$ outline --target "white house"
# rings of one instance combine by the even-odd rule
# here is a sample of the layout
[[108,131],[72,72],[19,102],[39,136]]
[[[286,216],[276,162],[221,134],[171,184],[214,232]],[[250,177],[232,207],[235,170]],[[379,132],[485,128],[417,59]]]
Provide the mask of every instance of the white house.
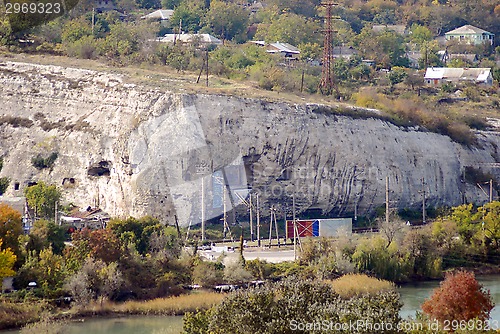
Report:
[[458,41],[476,45],[478,44],[487,43],[493,46],[494,38],[494,34],[477,27],[470,25],[465,25],[463,26],[448,32],[444,34],[447,41],[459,40]]
[[167,34],[162,37],[158,37],[157,41],[165,43],[172,43],[177,42],[188,43],[198,43],[208,45],[222,45],[222,41],[219,39],[209,34],[196,34],[185,33],[181,34]]
[[490,68],[446,68],[430,67],[432,68],[427,68],[424,79],[428,85],[437,86],[447,82],[473,82],[479,84],[484,84],[490,86],[492,85],[493,81],[491,70]]
[[157,10],[149,14],[145,15],[140,18],[144,19],[161,20],[169,20],[172,16],[174,14],[174,10],[169,10],[171,9],[165,10],[159,9],[161,10]]

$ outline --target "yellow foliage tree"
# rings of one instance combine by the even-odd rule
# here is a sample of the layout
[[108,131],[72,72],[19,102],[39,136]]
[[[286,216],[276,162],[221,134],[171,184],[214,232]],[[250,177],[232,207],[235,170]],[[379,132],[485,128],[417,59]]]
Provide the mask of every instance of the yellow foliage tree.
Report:
[[[15,273],[13,269],[14,263],[15,263],[17,259],[17,257],[9,248],[5,249],[0,251],[0,282],[4,277],[8,277],[14,275]],[[0,249],[4,240],[0,239]]]

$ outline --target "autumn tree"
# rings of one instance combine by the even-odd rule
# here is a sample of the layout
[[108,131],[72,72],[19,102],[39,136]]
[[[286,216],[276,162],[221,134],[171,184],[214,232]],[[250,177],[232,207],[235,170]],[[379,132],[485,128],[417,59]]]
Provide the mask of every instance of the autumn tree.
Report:
[[23,232],[21,214],[10,206],[6,204],[0,204],[0,237],[3,241],[3,249],[7,249],[10,248],[17,255],[19,251],[18,239],[20,235],[21,236]]
[[55,208],[57,204],[59,204],[62,195],[60,190],[54,185],[48,185],[43,182],[39,182],[39,183],[33,186],[27,187],[24,192],[29,206],[35,210],[35,214],[37,217],[48,218],[53,218],[55,214]]
[[74,247],[74,251],[78,254],[81,259],[90,256],[108,263],[117,261],[123,253],[122,248],[122,244],[114,232],[110,228],[91,231],[93,230],[85,229],[72,233],[72,239]]
[[[14,273],[13,267],[16,261],[17,257],[9,248],[0,251],[0,280],[1,282],[4,277],[8,277],[14,275],[15,271]],[[2,243],[3,243],[2,239],[0,239],[0,249],[2,249]]]
[[441,283],[439,288],[435,289],[433,295],[423,303],[422,308],[423,312],[432,318],[441,321],[449,320],[450,321],[467,321],[476,318],[483,321],[489,319],[490,312],[494,306],[489,291],[485,290],[481,284],[475,279],[474,273],[463,271],[452,273],[447,275],[445,280]]

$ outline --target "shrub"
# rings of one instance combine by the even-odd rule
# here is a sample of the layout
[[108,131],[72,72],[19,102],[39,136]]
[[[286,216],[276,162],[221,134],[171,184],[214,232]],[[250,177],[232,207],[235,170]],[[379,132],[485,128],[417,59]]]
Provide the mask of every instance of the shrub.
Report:
[[0,179],[0,195],[3,195],[7,189],[9,185],[10,181],[11,180],[7,177],[3,177],[1,178]]
[[49,155],[49,156],[45,158],[38,154],[36,157],[32,158],[32,165],[39,170],[47,168],[52,168],[54,164],[54,163],[58,156],[58,152],[54,152]]
[[440,321],[449,320],[466,321],[477,318],[484,321],[489,319],[489,315],[494,306],[489,291],[484,290],[483,286],[476,281],[474,273],[463,271],[448,274],[445,279],[440,285],[440,287],[436,289],[431,297],[423,303],[422,308],[423,312],[432,318]]

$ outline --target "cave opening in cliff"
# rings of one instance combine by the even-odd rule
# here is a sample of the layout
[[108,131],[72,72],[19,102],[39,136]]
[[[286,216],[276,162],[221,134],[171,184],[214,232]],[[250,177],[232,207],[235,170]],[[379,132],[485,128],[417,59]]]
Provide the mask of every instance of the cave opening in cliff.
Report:
[[89,167],[87,172],[89,176],[110,176],[110,169],[111,163],[108,161],[100,161],[99,163],[90,167]]

